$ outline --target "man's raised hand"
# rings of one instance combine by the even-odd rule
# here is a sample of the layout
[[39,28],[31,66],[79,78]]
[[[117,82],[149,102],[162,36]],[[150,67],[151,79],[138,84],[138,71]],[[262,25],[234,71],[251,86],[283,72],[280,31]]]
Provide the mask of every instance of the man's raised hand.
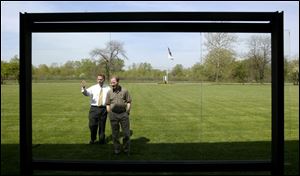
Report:
[[87,81],[83,80],[81,82],[81,87],[85,88],[86,84],[86,82]]

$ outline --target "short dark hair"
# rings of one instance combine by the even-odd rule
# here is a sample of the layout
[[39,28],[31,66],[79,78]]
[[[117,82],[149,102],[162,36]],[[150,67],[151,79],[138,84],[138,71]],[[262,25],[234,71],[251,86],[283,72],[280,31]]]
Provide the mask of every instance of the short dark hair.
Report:
[[119,82],[119,77],[117,76],[112,76],[111,79],[114,79],[112,78],[116,79],[117,82]]
[[101,73],[99,73],[98,76],[101,76],[105,81],[105,75]]

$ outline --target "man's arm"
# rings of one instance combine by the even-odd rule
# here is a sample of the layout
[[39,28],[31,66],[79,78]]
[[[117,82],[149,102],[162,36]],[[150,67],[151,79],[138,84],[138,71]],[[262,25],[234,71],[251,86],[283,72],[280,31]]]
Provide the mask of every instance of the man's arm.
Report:
[[105,105],[106,103],[106,109],[108,113],[112,111],[111,110],[110,103],[111,105],[110,98],[110,92],[108,92],[106,98]]
[[126,107],[126,111],[129,115],[130,112],[131,106],[131,100],[132,102],[131,96],[130,96],[128,91],[126,91],[126,97],[125,95],[127,104]]
[[90,96],[89,90],[88,92],[86,88],[86,83],[83,79],[81,82],[81,90],[82,94],[86,96]]
[[127,103],[126,111],[129,115],[131,107],[131,103]]
[[108,113],[112,111],[111,110],[110,105],[106,105],[106,109]]

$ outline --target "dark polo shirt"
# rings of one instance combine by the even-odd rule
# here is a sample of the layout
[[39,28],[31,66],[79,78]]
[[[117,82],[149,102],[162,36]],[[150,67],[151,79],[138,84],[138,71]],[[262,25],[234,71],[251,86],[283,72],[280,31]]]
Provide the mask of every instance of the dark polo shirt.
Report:
[[128,92],[129,91],[125,89],[120,86],[119,86],[115,89],[111,89],[107,94],[106,101],[106,105],[110,105],[112,113],[113,112],[118,113],[122,113],[126,111],[126,109],[127,103],[131,103],[131,98]]

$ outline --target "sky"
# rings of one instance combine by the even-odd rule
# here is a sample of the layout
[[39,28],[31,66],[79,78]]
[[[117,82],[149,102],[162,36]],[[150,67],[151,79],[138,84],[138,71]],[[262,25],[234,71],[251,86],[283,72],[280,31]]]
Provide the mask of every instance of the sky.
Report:
[[[1,60],[9,61],[13,57],[19,54],[19,12],[33,13],[66,12],[127,12],[131,11],[136,12],[146,11],[150,12],[163,11],[175,11],[212,12],[216,11],[221,12],[265,12],[284,11],[285,51],[285,55],[289,57],[299,57],[299,2],[293,1],[225,1],[183,1],[176,1],[172,2],[168,1],[151,2],[121,1],[73,1],[22,1],[17,1],[11,2],[1,1]],[[150,63],[155,68],[163,69],[170,68],[177,64],[181,64],[185,67],[189,67],[198,62],[202,62],[206,51],[203,45],[205,41],[204,34],[198,33],[33,33],[32,44],[32,63],[36,66],[43,64],[50,65],[54,63],[60,65],[70,60],[74,61],[86,58],[91,58],[90,51],[96,48],[104,48],[106,43],[111,40],[117,40],[124,43],[124,48],[127,52],[128,60],[124,60],[126,68],[134,63],[140,63],[145,62]],[[246,46],[246,40],[251,34],[239,34],[239,42],[234,45],[238,56],[242,57],[247,51]],[[174,57],[174,60],[167,60],[167,48],[169,47]]]

